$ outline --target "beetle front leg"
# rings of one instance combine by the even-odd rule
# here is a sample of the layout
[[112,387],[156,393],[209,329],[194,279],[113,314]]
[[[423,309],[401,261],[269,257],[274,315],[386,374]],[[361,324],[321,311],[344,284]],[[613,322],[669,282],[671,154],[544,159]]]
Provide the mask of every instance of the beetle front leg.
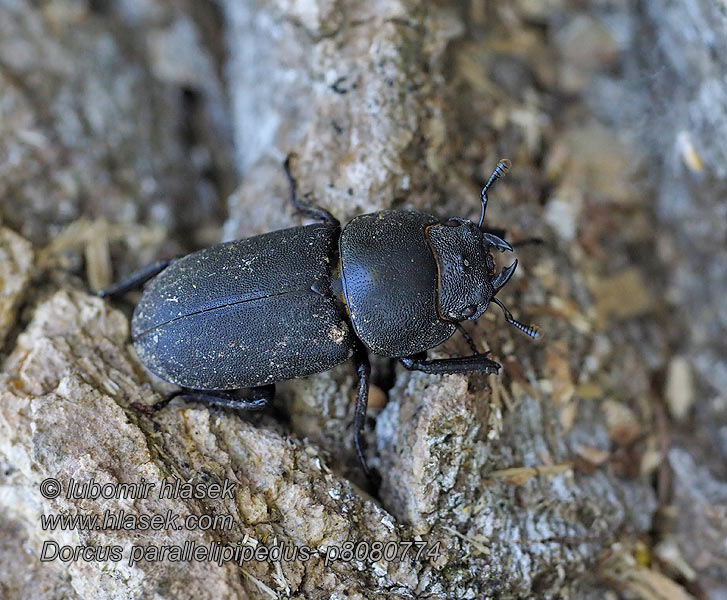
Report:
[[367,352],[360,343],[356,343],[354,354],[354,360],[358,377],[358,386],[354,417],[354,443],[357,455],[366,476],[371,479],[371,474],[369,470],[363,450],[361,435],[365,422],[366,417],[370,382],[370,376],[371,368]]
[[104,289],[97,292],[97,295],[102,298],[120,296],[132,290],[140,287],[145,283],[160,273],[177,259],[170,259],[168,260],[162,260],[137,270],[125,279]]
[[274,384],[251,388],[250,393],[247,397],[242,398],[228,392],[187,389],[185,388],[172,393],[164,399],[156,403],[150,407],[137,404],[132,405],[138,410],[149,413],[157,412],[166,406],[175,398],[181,397],[189,401],[194,401],[213,406],[236,410],[255,411],[263,410],[272,399],[275,391]]
[[339,226],[340,222],[328,210],[313,204],[307,204],[300,201],[297,196],[296,181],[292,175],[290,163],[291,159],[294,155],[288,155],[284,162],[284,170],[289,183],[290,191],[290,200],[297,211],[306,216],[332,225]]
[[430,360],[426,359],[426,353],[413,356],[400,358],[400,362],[409,370],[415,370],[430,374],[460,374],[476,372],[492,374],[497,374],[501,366],[500,364],[488,358],[483,354],[474,354],[469,356]]

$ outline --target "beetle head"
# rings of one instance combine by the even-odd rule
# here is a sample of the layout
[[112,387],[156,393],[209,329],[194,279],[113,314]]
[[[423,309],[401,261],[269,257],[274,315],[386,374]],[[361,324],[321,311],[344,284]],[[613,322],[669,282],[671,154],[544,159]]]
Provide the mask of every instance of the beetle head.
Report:
[[496,303],[503,311],[506,321],[534,339],[541,335],[534,327],[523,324],[514,319],[508,309],[495,296],[510,280],[518,264],[516,259],[511,265],[496,273],[495,262],[491,250],[512,251],[510,244],[498,237],[482,231],[479,226],[468,220],[453,218],[442,224],[433,225],[427,228],[427,235],[434,252],[438,268],[438,307],[440,315],[445,319],[452,321],[475,320],[485,312],[491,302]]
[[475,320],[484,313],[493,297],[509,280],[517,265],[517,261],[497,274],[494,259],[491,252],[493,248],[502,251],[513,249],[509,244],[496,236],[482,232],[478,226],[470,221],[453,217],[442,224],[433,225],[427,229],[428,237],[436,256],[439,276],[438,289],[439,311],[443,318],[454,321]]
[[481,191],[481,215],[477,225],[470,221],[457,218],[427,228],[427,236],[434,252],[438,268],[438,310],[443,319],[453,321],[474,320],[483,314],[491,302],[496,303],[503,311],[506,321],[534,339],[541,335],[534,327],[523,324],[514,319],[509,311],[496,296],[511,278],[517,266],[517,260],[497,274],[491,250],[512,251],[512,246],[502,239],[482,229],[488,201],[487,193],[496,181],[508,171],[511,165],[509,160],[501,159]]

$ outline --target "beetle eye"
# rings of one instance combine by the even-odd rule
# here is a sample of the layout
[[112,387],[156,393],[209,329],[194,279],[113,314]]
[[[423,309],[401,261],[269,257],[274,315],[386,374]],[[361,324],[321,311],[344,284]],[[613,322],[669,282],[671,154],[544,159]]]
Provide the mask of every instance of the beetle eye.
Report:
[[463,310],[462,314],[465,318],[469,318],[473,316],[477,311],[477,305],[469,305]]
[[445,226],[452,227],[457,227],[461,225],[462,224],[460,220],[454,219],[450,219],[445,222],[444,223]]

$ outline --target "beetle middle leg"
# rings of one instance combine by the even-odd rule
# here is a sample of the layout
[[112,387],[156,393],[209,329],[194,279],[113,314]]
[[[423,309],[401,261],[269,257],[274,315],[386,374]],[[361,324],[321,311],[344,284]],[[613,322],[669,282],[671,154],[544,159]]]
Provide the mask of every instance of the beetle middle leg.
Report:
[[173,399],[180,397],[186,400],[199,402],[207,405],[236,410],[257,411],[263,410],[273,398],[275,390],[274,384],[250,388],[250,394],[246,397],[240,397],[229,392],[221,391],[198,390],[184,388],[172,393],[162,400],[149,407],[144,405],[134,404],[134,408],[146,412],[153,413],[167,406]]
[[156,262],[138,270],[125,279],[104,289],[97,292],[97,295],[102,298],[120,296],[132,290],[140,287],[145,283],[160,273],[177,259],[170,259]]
[[328,223],[337,226],[341,225],[338,219],[332,215],[329,211],[321,207],[311,204],[301,202],[297,196],[297,189],[296,182],[290,170],[290,163],[293,155],[288,155],[285,160],[284,164],[284,168],[290,187],[290,200],[297,211],[308,217]]

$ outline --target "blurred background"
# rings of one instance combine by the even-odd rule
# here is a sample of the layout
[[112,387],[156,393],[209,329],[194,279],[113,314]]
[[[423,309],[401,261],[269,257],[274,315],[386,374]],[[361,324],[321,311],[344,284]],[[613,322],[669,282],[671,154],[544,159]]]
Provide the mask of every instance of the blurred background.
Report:
[[[480,188],[502,156],[514,165],[490,196],[489,225],[506,229],[509,242],[537,237],[544,243],[519,248],[520,266],[503,299],[518,319],[539,324],[545,338],[534,345],[490,311],[467,331],[505,367],[500,378],[440,378],[405,372],[388,361],[376,361],[368,435],[370,462],[383,476],[374,500],[345,481],[364,487],[351,447],[351,366],[281,386],[275,414],[255,423],[271,435],[316,447],[360,510],[375,501],[397,525],[396,535],[442,539],[451,552],[441,565],[407,564],[407,575],[343,569],[324,575],[312,565],[286,565],[283,582],[271,566],[254,565],[244,577],[232,568],[209,575],[232,597],[333,597],[350,587],[351,597],[414,597],[727,598],[727,182],[727,6],[720,0],[473,1],[223,0],[0,0],[0,338],[5,365],[1,489],[3,573],[0,594],[8,598],[188,597],[195,584],[165,588],[159,581],[182,576],[167,565],[122,577],[97,566],[37,563],[36,481],[28,472],[53,471],[39,450],[33,400],[57,392],[60,376],[52,384],[22,365],[49,345],[56,317],[64,333],[86,313],[57,308],[58,291],[99,289],[148,263],[218,243],[301,223],[288,204],[282,160],[293,151],[299,190],[345,222],[356,214],[390,208],[413,208],[444,216],[478,217]],[[47,369],[66,373],[127,372],[91,345],[84,363],[67,348]],[[137,367],[129,367],[129,393],[113,398],[126,408],[132,395],[163,390]],[[283,539],[309,540],[294,521],[265,530]],[[238,457],[228,467],[255,490],[256,469]],[[437,350],[443,356],[468,351],[463,341],[455,338]],[[92,455],[85,472],[99,473],[110,468]],[[128,352],[122,333],[108,354]],[[317,480],[301,466],[305,490]],[[337,509],[319,498],[323,516]],[[272,474],[264,485],[284,485]],[[62,429],[65,415],[51,417]]]

